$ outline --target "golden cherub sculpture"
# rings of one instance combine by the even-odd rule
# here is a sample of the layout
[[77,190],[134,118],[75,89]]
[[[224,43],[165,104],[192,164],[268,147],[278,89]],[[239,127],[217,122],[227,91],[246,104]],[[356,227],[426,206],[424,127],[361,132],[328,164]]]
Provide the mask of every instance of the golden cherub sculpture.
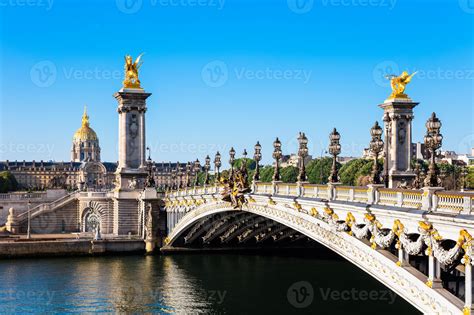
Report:
[[141,66],[143,62],[141,62],[141,58],[143,54],[140,54],[136,59],[134,63],[133,60],[131,56],[126,54],[125,59],[125,67],[124,65],[125,73],[125,78],[123,82],[123,87],[126,88],[130,88],[141,89],[139,77],[138,79],[138,71]]
[[405,88],[406,90],[406,85],[410,82],[412,78],[417,72],[412,73],[414,74],[409,75],[407,71],[405,71],[399,76],[391,75],[386,77],[390,80],[392,91],[392,92],[388,99],[394,99],[398,98],[403,99],[409,99],[408,95],[404,94]]

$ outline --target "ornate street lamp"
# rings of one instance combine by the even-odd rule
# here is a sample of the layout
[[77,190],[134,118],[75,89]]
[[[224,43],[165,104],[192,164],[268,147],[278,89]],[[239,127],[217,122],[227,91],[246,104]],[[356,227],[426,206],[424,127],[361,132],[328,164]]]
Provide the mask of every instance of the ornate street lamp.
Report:
[[254,159],[256,163],[255,173],[254,174],[253,179],[254,181],[258,181],[260,179],[259,168],[259,162],[260,162],[262,158],[261,149],[262,148],[259,142],[258,141],[254,148],[255,150],[254,155]]
[[149,152],[146,164],[147,176],[145,185],[147,188],[156,187],[155,177],[154,170],[154,166],[151,157],[150,152],[150,148],[148,147],[146,148]]
[[191,185],[191,181],[190,179],[192,166],[190,162],[189,161],[186,165],[186,187],[190,187]]
[[198,159],[196,159],[196,161],[194,163],[194,171],[195,177],[194,186],[199,186],[198,176],[200,171],[201,167],[200,163]]
[[242,171],[243,170],[245,169],[246,171],[247,165],[247,156],[248,154],[245,148],[242,155],[243,157],[241,167]]
[[273,181],[280,181],[279,160],[280,162],[281,156],[282,158],[281,143],[277,136],[277,138],[273,143],[274,151],[272,155],[272,156],[275,160],[275,167],[273,177]]
[[467,181],[468,171],[467,167],[463,167],[460,174],[460,189],[461,191],[465,191],[467,185]]
[[205,166],[204,164],[205,174],[204,185],[208,185],[209,183],[209,173],[211,160],[208,154],[205,159]]
[[330,143],[329,148],[329,152],[333,157],[331,173],[328,179],[330,183],[337,183],[339,179],[337,167],[337,157],[340,153],[341,151],[340,140],[341,136],[340,135],[337,131],[335,127],[331,133],[330,133],[329,137]]
[[215,155],[214,163],[216,171],[215,182],[217,183],[219,182],[220,174],[220,168],[222,164],[221,163],[221,155],[218,151]]
[[439,172],[435,162],[436,151],[441,147],[442,143],[443,137],[440,131],[442,125],[440,120],[437,118],[435,113],[433,112],[431,116],[426,123],[427,133],[424,138],[425,145],[426,149],[430,151],[430,163],[426,179],[424,180],[425,187],[438,187],[441,183],[441,182],[438,176]]
[[306,181],[305,160],[308,155],[308,150],[307,143],[308,145],[308,140],[304,133],[299,132],[299,138],[298,136],[299,147],[298,153],[299,161],[299,167],[298,182],[302,182]]
[[236,153],[233,147],[232,146],[229,152],[230,160],[229,158],[230,167],[231,165],[229,179],[233,177],[234,168],[235,156]]
[[373,184],[381,184],[378,159],[380,153],[382,152],[384,144],[382,137],[383,130],[379,125],[377,121],[376,121],[370,132],[372,138],[370,144],[369,148],[374,157],[374,161],[370,181]]

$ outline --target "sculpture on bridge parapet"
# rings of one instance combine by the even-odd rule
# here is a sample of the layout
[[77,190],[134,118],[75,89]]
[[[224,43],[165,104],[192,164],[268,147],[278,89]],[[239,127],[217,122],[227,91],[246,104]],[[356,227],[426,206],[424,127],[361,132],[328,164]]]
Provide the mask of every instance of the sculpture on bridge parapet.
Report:
[[250,192],[251,190],[247,182],[247,178],[245,174],[243,174],[242,170],[238,169],[233,171],[233,175],[229,178],[221,177],[220,181],[223,186],[223,189],[221,193],[223,201],[230,202],[235,209],[241,208],[247,201],[245,197],[245,194]]

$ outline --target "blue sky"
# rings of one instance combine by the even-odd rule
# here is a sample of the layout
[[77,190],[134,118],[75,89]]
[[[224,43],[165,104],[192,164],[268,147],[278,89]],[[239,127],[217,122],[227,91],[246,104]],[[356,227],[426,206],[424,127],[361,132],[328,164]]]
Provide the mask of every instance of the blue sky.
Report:
[[344,155],[359,155],[369,141],[369,130],[375,120],[381,120],[382,111],[377,105],[383,102],[391,91],[382,74],[419,70],[406,92],[420,104],[415,110],[414,141],[423,141],[424,123],[432,111],[436,111],[443,123],[444,148],[464,152],[474,145],[474,57],[473,46],[474,0],[156,0],[79,1],[75,0],[1,0],[0,105],[0,160],[69,160],[72,134],[80,125],[83,106],[87,104],[92,126],[99,135],[103,160],[117,160],[117,122],[116,101],[112,96],[121,86],[124,55],[145,52],[140,78],[144,88],[153,94],[148,100],[147,123],[147,140],[155,160],[186,161],[222,150],[227,161],[227,152],[232,144],[239,154],[245,147],[250,153],[257,139],[263,145],[264,163],[271,160],[271,145],[277,135],[282,140],[284,153],[295,152],[297,132],[305,131],[310,141],[310,153],[318,157],[327,146],[328,133],[336,126],[340,132]]

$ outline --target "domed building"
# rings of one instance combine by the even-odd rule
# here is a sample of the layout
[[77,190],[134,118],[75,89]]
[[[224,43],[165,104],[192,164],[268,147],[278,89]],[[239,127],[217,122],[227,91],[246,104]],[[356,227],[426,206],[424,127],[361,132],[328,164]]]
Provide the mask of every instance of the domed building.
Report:
[[[102,162],[100,152],[99,139],[95,131],[91,128],[86,108],[84,108],[81,126],[74,134],[72,143],[71,156],[71,162],[39,161],[0,161],[0,171],[10,171],[17,181],[21,189],[42,190],[50,188],[63,188],[85,190],[109,190],[114,188],[115,173],[117,168],[117,162]],[[189,174],[189,178],[186,177],[186,167],[187,163],[166,163],[162,162],[153,164],[156,186],[161,190],[181,185],[185,185],[187,179],[190,183],[194,183],[194,173]]]
[[73,141],[71,153],[71,161],[76,162],[100,162],[100,151],[99,140],[94,130],[90,126],[89,119],[86,108],[84,108],[84,112],[82,118],[82,124],[80,128],[76,131],[73,137]]

